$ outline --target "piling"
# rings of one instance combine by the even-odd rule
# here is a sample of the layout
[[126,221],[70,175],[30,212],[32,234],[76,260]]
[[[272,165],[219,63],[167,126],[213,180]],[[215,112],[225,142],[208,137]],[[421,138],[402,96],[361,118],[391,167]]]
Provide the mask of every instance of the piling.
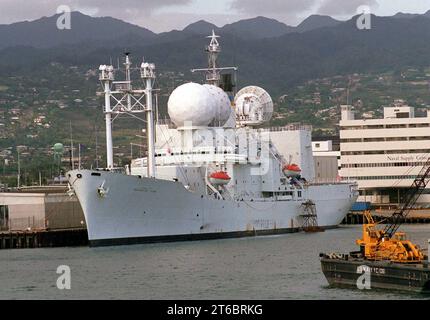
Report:
[[65,247],[88,246],[88,236],[86,228],[80,229],[48,230],[24,231],[18,231],[0,232],[0,249],[26,249],[31,248],[54,247]]

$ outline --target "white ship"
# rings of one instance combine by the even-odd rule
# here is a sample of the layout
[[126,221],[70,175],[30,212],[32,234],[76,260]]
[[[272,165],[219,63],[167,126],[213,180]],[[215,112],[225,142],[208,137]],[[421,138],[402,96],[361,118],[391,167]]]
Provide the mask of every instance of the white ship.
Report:
[[[130,244],[150,242],[207,239],[276,234],[294,232],[310,227],[331,228],[338,226],[358,197],[356,185],[351,183],[313,184],[313,160],[311,146],[311,130],[307,127],[288,127],[265,129],[260,128],[272,117],[273,103],[268,93],[259,87],[246,87],[239,91],[232,100],[220,86],[222,82],[222,73],[236,68],[217,68],[216,61],[221,48],[214,32],[208,47],[209,65],[207,69],[192,70],[206,72],[206,84],[188,83],[177,87],[169,97],[168,110],[171,122],[158,120],[156,99],[154,93],[155,65],[143,62],[140,70],[146,89],[134,90],[130,75],[130,57],[126,55],[126,81],[115,81],[113,66],[100,66],[100,79],[103,84],[105,100],[104,110],[106,122],[107,168],[102,170],[73,170],[67,173],[71,190],[78,198],[85,215],[89,238],[91,246]],[[112,122],[115,116],[124,113],[135,116],[139,113],[146,113],[147,157],[133,160],[131,164],[122,170],[114,168],[112,138]]]

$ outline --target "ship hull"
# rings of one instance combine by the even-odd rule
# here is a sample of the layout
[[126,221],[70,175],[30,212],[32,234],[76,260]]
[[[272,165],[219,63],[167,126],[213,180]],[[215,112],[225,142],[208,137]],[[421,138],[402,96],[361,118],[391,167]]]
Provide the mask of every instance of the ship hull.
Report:
[[348,260],[340,259],[322,258],[321,263],[323,272],[330,286],[335,287],[359,289],[357,282],[364,285],[366,280],[361,280],[358,278],[363,277],[364,270],[369,271],[368,284],[368,288],[362,287],[362,290],[380,289],[385,290],[407,291],[418,293],[430,293],[430,268],[426,265],[403,265],[384,262],[376,262],[360,260]]
[[[305,201],[243,201],[221,200],[188,191],[178,182],[132,176],[102,171],[81,170],[68,172],[69,180],[82,207],[86,220],[90,245],[95,246],[118,245],[157,242],[213,239],[289,233],[300,231],[301,221],[299,215],[301,204]],[[332,228],[339,225],[357,198],[351,195],[350,185],[328,185],[324,187],[311,185],[308,189],[308,198],[313,200],[316,204],[319,227]]]

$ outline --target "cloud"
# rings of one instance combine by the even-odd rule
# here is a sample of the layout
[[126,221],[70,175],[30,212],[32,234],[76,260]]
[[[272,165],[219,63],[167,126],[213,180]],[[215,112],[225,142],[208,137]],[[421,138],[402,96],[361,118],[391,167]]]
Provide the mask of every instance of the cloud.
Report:
[[323,0],[319,8],[318,12],[322,14],[339,16],[340,15],[353,15],[358,14],[357,9],[362,6],[368,6],[374,8],[379,6],[377,0]]
[[112,16],[129,21],[140,16],[149,16],[155,11],[164,7],[180,5],[186,5],[192,3],[192,0],[123,0],[117,1],[95,0],[0,0],[0,23],[8,23],[27,20],[33,20],[45,16],[50,16],[55,14],[59,5],[67,5],[74,11],[80,11],[86,13],[96,14],[98,16]]
[[227,24],[235,22],[241,19],[248,18],[243,16],[234,14],[209,14],[177,13],[166,12],[154,14],[149,17],[136,17],[134,21],[127,20],[135,24],[143,26],[149,26],[149,29],[155,32],[160,32],[169,31],[174,29],[181,30],[190,24],[200,20],[204,20],[217,26],[221,27]]
[[355,14],[358,7],[365,5],[372,7],[378,7],[378,0],[232,0],[231,5],[232,9],[245,14],[255,14],[262,15],[267,14],[286,15],[288,16],[304,14],[313,9],[320,13],[330,15],[338,15]]
[[230,9],[236,12],[243,17],[251,18],[257,16],[264,16],[276,19],[291,25],[295,25],[301,22],[306,17],[311,14],[319,0],[232,0],[230,7]]
[[315,13],[327,15],[343,18],[348,18],[358,13],[357,10],[360,6],[368,6],[372,9],[376,9],[379,7],[378,0],[231,0],[231,9],[243,15],[251,16],[262,15],[271,17],[289,24],[295,24],[301,22],[302,20],[310,15]]
[[312,8],[312,7],[318,0],[233,0],[231,4],[231,9],[236,10],[239,12],[247,14],[256,14],[260,15],[271,14],[286,14],[290,15],[296,13],[301,13]]

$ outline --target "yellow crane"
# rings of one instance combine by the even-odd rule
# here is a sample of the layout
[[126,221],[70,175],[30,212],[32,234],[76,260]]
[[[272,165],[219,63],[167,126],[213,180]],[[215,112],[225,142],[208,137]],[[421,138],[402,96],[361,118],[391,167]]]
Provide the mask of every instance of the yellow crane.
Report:
[[365,223],[363,224],[362,239],[357,240],[356,242],[360,247],[362,253],[367,260],[387,260],[399,263],[420,263],[426,258],[419,246],[408,240],[404,232],[397,232],[391,237],[387,237],[383,229],[379,229],[377,223],[375,223],[371,215],[370,211],[364,211],[364,217]]
[[420,172],[415,179],[412,185],[405,196],[405,201],[403,205],[392,214],[392,222],[388,224],[383,228],[379,228],[369,211],[364,212],[364,220],[362,232],[362,239],[359,239],[355,242],[360,246],[361,252],[366,259],[371,260],[386,260],[398,263],[421,263],[426,258],[420,247],[408,240],[404,232],[397,232],[402,223],[404,218],[408,215],[422,193],[430,181],[430,157]]

